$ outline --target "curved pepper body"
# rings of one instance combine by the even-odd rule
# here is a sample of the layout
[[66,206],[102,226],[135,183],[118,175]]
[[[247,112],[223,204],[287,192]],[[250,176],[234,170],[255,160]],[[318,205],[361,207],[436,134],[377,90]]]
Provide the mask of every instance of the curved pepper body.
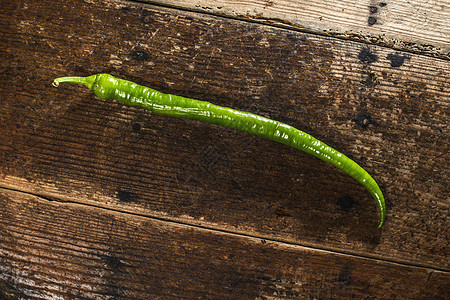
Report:
[[367,189],[376,201],[380,214],[379,228],[384,224],[386,213],[384,197],[377,183],[366,171],[355,162],[343,154],[308,134],[289,125],[255,114],[217,105],[207,102],[159,92],[155,90],[126,80],[118,79],[108,74],[99,74],[86,77],[64,77],[56,79],[53,85],[57,86],[62,82],[69,82],[83,84],[92,90],[97,97],[104,99],[113,99],[134,106],[138,106],[156,113],[205,122],[243,131],[253,135],[269,139],[298,149],[314,156],[338,168],[352,177]]

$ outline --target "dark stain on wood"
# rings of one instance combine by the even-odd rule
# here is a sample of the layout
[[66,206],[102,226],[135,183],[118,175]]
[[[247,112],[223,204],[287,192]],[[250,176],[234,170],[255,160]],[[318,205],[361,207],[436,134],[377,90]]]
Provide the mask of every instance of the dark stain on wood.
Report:
[[126,13],[130,11],[130,8],[125,6],[124,6],[120,8],[121,12],[122,12]]
[[365,47],[361,49],[358,55],[359,60],[363,62],[368,64],[373,63],[378,61],[378,56],[372,52],[372,51],[369,47]]
[[102,258],[105,262],[105,264],[113,270],[116,271],[123,267],[124,264],[122,262],[119,257],[109,255],[106,255],[102,256]]
[[371,26],[377,23],[377,18],[373,16],[369,16],[368,19],[368,25]]
[[117,196],[121,202],[135,202],[139,200],[139,198],[136,194],[123,189],[119,189],[117,192]]
[[100,256],[105,265],[102,274],[104,286],[102,289],[102,293],[114,299],[120,299],[125,296],[126,285],[127,279],[125,278],[126,270],[125,266],[121,259],[117,256],[122,251],[116,250],[114,254],[110,253],[104,254]]
[[349,211],[356,205],[357,205],[358,202],[350,196],[346,195],[347,196],[340,197],[337,202],[337,203],[343,210],[348,212]]
[[151,14],[145,11],[143,13],[142,11],[141,17],[140,19],[142,23],[147,24],[149,24],[153,22],[153,18],[152,18]]
[[139,123],[133,123],[132,127],[133,131],[137,133],[141,131],[142,125]]
[[357,115],[353,120],[355,123],[363,128],[367,128],[370,125],[374,123],[370,114],[359,114],[361,115]]
[[140,51],[138,50],[133,52],[132,51],[131,56],[132,58],[138,61],[145,61],[149,59],[149,56],[147,52],[143,51]]
[[342,268],[337,279],[338,284],[341,286],[347,286],[351,285],[352,281],[351,271],[350,267],[346,266]]
[[395,54],[389,53],[386,58],[390,61],[391,68],[392,67],[399,67],[403,65],[406,59],[410,59],[411,58],[407,55],[402,55],[398,53],[393,53]]

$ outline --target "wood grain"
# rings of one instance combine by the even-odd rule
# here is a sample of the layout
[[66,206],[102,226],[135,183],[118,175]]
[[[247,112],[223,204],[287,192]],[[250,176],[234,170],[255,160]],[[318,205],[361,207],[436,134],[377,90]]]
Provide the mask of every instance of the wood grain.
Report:
[[0,189],[0,298],[54,299],[149,299],[225,299],[310,299],[363,298],[390,299],[406,294],[413,298],[430,297],[434,299],[443,299],[448,296],[450,275],[447,273],[312,249],[162,221],[71,203],[56,202],[17,192]]
[[[196,13],[127,2],[33,1],[20,0],[6,3],[1,13],[0,85],[2,113],[0,117],[0,186],[60,200],[75,202],[252,236],[441,270],[449,270],[449,204],[448,121],[449,117],[450,63],[440,59],[394,51],[390,49]],[[388,220],[383,230],[376,230],[378,216],[374,202],[363,188],[346,175],[312,157],[288,147],[215,126],[157,115],[110,101],[98,100],[85,88],[69,85],[52,88],[51,81],[56,77],[70,75],[88,75],[104,71],[164,91],[264,115],[298,127],[329,144],[354,159],[371,173],[380,184],[387,200]]]
[[446,0],[433,1],[413,0],[381,1],[368,0],[362,1],[338,0],[243,0],[239,1],[231,0],[180,0],[176,1],[166,0],[152,0],[147,2],[164,4],[190,10],[201,11],[214,14],[253,20],[260,22],[315,32],[319,34],[327,34],[366,43],[384,45],[392,48],[441,57],[450,59],[450,3]]

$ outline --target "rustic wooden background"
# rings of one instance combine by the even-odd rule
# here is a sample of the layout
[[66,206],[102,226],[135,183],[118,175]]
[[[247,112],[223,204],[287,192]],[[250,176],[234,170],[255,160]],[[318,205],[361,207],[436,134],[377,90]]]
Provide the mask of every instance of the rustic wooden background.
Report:
[[[244,1],[157,0],[149,2],[99,1],[2,0],[0,12],[0,299],[188,299],[199,298],[222,299],[450,299],[449,222],[450,4],[448,0],[426,1],[338,1],[266,0]],[[66,84],[54,89],[51,84],[55,77],[77,75],[84,76],[105,72],[168,92],[264,115],[302,129],[348,155],[369,171],[379,183],[387,200],[387,223],[381,230],[377,230],[378,212],[370,195],[349,176],[313,157],[280,144],[216,126],[158,115],[112,101],[100,100],[84,87]]]

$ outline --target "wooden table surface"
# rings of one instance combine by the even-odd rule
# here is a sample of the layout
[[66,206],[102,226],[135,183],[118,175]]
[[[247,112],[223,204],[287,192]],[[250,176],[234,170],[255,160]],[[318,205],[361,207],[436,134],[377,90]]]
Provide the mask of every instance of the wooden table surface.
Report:
[[[447,0],[425,1],[328,1],[276,0],[234,1],[166,0],[142,1],[4,0],[0,12],[0,299],[446,299],[450,299],[449,220],[450,197],[449,134],[450,96],[450,4]],[[106,72],[163,91],[263,115],[304,130],[355,160],[377,180],[387,200],[387,220],[383,229],[377,229],[378,213],[375,203],[366,190],[346,174],[305,153],[274,142],[218,126],[155,114],[110,100],[99,100],[85,87],[67,84],[55,88],[50,84],[55,77],[89,75]]]

